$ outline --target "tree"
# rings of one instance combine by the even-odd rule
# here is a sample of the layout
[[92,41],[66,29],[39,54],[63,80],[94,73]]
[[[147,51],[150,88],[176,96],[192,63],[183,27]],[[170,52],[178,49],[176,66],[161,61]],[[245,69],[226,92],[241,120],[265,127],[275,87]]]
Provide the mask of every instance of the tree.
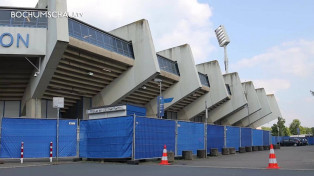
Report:
[[301,133],[301,123],[299,119],[294,119],[292,123],[291,123],[289,127],[291,134],[295,135],[299,135],[298,134],[297,128],[298,130],[298,127]]
[[314,134],[314,127],[311,128],[312,134],[313,136]]
[[266,131],[270,131],[273,130],[269,127],[261,127],[261,129]]
[[278,117],[278,121],[277,124],[272,124],[274,125],[270,128],[272,129],[271,131],[273,136],[278,136],[278,128],[279,130],[279,136],[290,136],[291,134],[289,128],[288,129],[285,125],[285,119],[281,118],[283,117]]

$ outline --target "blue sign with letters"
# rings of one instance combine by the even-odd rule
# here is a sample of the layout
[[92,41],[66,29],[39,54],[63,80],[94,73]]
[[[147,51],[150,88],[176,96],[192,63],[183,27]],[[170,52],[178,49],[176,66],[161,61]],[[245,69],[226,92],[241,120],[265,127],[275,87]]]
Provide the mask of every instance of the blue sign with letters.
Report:
[[[0,45],[3,47],[7,48],[12,46],[14,42],[14,36],[10,33],[4,33],[0,35]],[[29,34],[26,35],[26,39],[22,37],[23,36],[19,33],[17,33],[16,40],[17,40],[16,45],[17,48],[21,47],[20,46],[20,42],[22,42],[27,49],[29,46]]]
[[162,96],[158,96],[157,98],[157,102],[158,106],[157,105],[158,110],[157,108],[158,114],[159,117],[163,117],[164,115],[164,100]]

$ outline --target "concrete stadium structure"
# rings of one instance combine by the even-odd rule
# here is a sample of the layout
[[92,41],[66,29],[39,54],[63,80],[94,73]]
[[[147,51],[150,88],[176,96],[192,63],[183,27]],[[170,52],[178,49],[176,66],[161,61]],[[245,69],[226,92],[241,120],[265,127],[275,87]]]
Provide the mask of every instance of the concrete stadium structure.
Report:
[[164,104],[165,114],[164,118],[205,122],[205,104],[207,104],[209,118],[207,122],[226,125],[253,126],[262,125],[273,119],[281,113],[273,97],[268,100],[264,89],[255,89],[252,82],[241,83],[239,74],[233,73],[222,75],[218,61],[212,61],[196,65],[191,48],[188,44],[181,45],[156,53],[148,21],[143,19],[107,32],[77,19],[64,17],[50,18],[43,16],[39,18],[29,17],[15,18],[10,16],[11,12],[33,12],[37,14],[57,11],[61,13],[67,12],[67,2],[63,0],[39,0],[35,8],[0,7],[0,117],[53,118],[57,118],[57,110],[52,107],[52,97],[65,97],[65,107],[61,109],[61,118],[67,118],[88,119],[88,109],[106,106],[115,106],[123,104],[130,104],[145,107],[147,116],[157,118],[157,98],[160,94],[160,86],[156,79],[161,80],[161,93],[164,98],[173,98],[172,102]]
[[250,125],[252,128],[256,128],[261,126],[280,117],[282,117],[282,115],[274,94],[271,94],[267,95],[268,102],[269,102],[272,113],[258,120]]
[[253,82],[249,81],[250,82],[246,82],[242,83],[243,91],[244,89],[244,94],[248,103],[246,107],[240,110],[225,118],[225,120],[222,120],[222,124],[225,125],[233,125],[237,122],[243,119],[248,116],[258,112],[260,109],[261,111],[261,106],[259,102],[258,97],[256,93],[255,88],[253,84]]

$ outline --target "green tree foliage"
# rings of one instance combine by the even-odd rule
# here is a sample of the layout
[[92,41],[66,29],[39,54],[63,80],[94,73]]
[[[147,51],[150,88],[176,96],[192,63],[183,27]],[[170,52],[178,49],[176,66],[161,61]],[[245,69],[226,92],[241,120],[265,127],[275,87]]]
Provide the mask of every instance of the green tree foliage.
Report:
[[299,128],[301,134],[301,124],[300,120],[296,119],[294,119],[292,123],[291,123],[289,127],[291,134],[296,135],[298,134],[297,128]]
[[271,131],[271,127],[261,127],[261,129],[267,131]]
[[271,126],[271,131],[273,136],[278,136],[278,128],[279,130],[279,136],[290,136],[291,134],[289,128],[288,129],[285,125],[285,119],[284,119],[281,117],[279,117],[277,123],[278,124],[273,124],[272,128]]

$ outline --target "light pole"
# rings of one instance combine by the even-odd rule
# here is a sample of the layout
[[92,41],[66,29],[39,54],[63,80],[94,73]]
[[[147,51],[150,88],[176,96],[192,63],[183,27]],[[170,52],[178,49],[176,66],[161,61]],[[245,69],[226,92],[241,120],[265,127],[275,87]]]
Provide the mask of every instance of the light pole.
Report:
[[225,72],[228,73],[228,63],[227,50],[227,46],[230,42],[230,40],[223,25],[220,25],[215,31],[215,32],[218,42],[220,46],[220,47],[224,47],[224,60],[225,68]]
[[162,80],[157,78],[155,78],[154,81],[155,82],[159,83],[159,91],[160,89],[159,101],[157,100],[158,107],[158,111],[157,114],[158,118],[161,118],[161,113],[160,115],[161,111],[160,113],[160,108],[162,96]]

